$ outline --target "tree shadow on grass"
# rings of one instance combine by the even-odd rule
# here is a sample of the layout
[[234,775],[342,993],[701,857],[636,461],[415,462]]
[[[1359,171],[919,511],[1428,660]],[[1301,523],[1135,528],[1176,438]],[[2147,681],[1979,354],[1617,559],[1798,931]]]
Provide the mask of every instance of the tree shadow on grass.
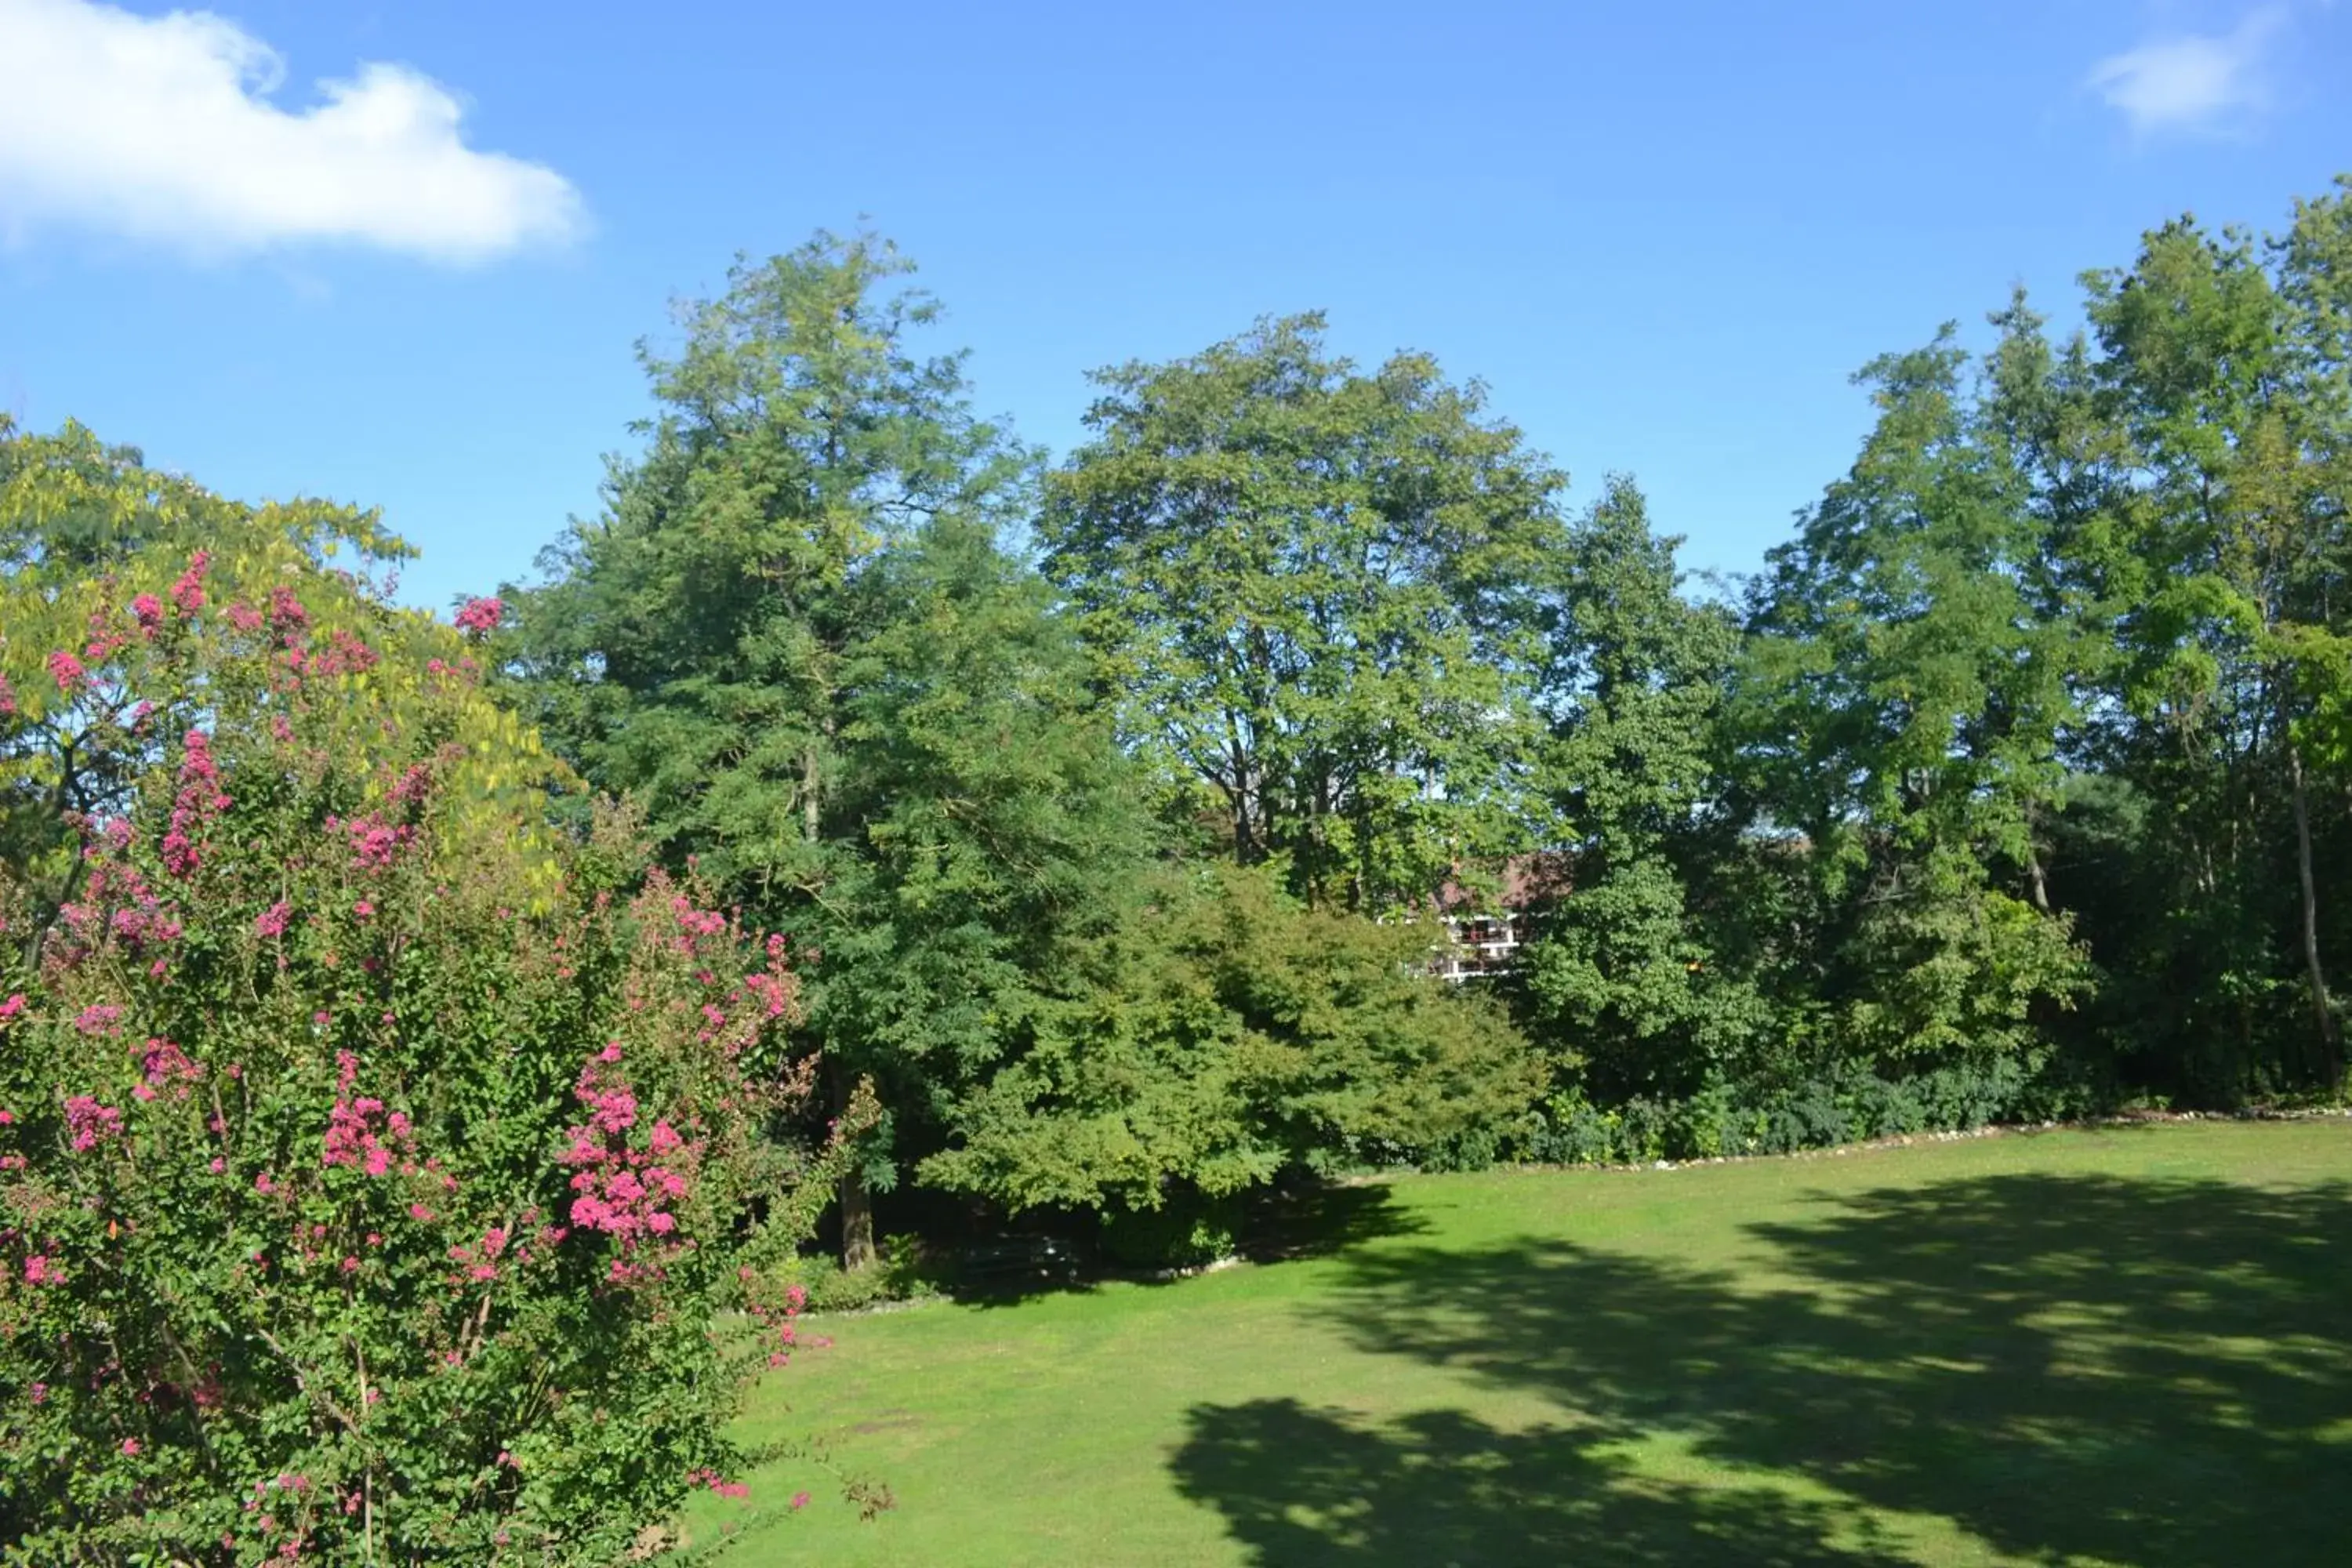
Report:
[[[1055,1216],[1061,1223],[1001,1234],[951,1251],[940,1261],[940,1283],[958,1301],[986,1308],[1014,1306],[1044,1296],[1090,1291],[1107,1279],[1165,1285],[1196,1270],[1156,1266],[1140,1256],[1126,1256],[1104,1242],[1099,1217],[1091,1212]],[[1239,1194],[1223,1212],[1232,1226],[1234,1257],[1256,1264],[1343,1253],[1368,1242],[1422,1235],[1429,1229],[1427,1219],[1398,1204],[1387,1184],[1295,1181]]]
[[1376,1564],[1416,1568],[1479,1568],[1557,1563],[1586,1568],[1667,1568],[1682,1564],[1732,1564],[1799,1568],[1875,1568],[1899,1561],[1874,1546],[1861,1511],[1798,1498],[1770,1487],[1691,1487],[1637,1476],[1599,1430],[1543,1427],[1519,1433],[1498,1429],[1460,1411],[1422,1411],[1385,1426],[1277,1398],[1192,1411],[1190,1435],[1174,1465],[1182,1493],[1218,1507],[1257,1562],[1289,1568],[1346,1568]]
[[[1199,1409],[1175,1468],[1187,1493],[1219,1508],[1265,1563],[1832,1562],[1885,1549],[1856,1528],[1868,1510],[1937,1516],[2020,1558],[2210,1567],[2345,1562],[2352,1519],[2352,1188],[2265,1192],[2221,1184],[2019,1174],[1822,1200],[1816,1218],[1748,1226],[1765,1252],[1744,1276],[1537,1240],[1467,1254],[1423,1247],[1359,1255],[1335,1315],[1361,1348],[1454,1367],[1503,1390],[1541,1395],[1593,1426],[1512,1436],[1444,1412],[1380,1432],[1281,1405]],[[1630,1468],[1587,1435],[1669,1434],[1701,1460],[1832,1489],[1845,1506],[1801,1508],[1768,1491],[1675,1489]],[[1526,1548],[1533,1527],[1568,1542],[1558,1551]]]
[[1262,1263],[1339,1253],[1370,1241],[1426,1234],[1430,1227],[1426,1218],[1398,1205],[1388,1184],[1376,1182],[1349,1184],[1312,1183],[1272,1187],[1247,1195],[1234,1245],[1237,1255],[1252,1262]]

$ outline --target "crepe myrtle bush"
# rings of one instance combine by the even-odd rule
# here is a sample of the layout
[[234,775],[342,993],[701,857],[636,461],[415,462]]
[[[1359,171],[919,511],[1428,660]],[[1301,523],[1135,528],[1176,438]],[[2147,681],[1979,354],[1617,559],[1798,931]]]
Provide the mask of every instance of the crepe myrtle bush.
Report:
[[772,1287],[871,1101],[859,1099],[831,1139],[795,1136],[814,1064],[786,1043],[796,996],[782,939],[758,940],[688,885],[647,869],[634,825],[614,807],[570,837],[540,826],[554,769],[481,691],[470,657],[497,617],[477,606],[457,630],[379,604],[325,626],[293,584],[255,603],[208,592],[203,556],[144,593],[130,582],[70,647],[0,647],[1,725],[62,724],[135,763],[120,813],[69,823],[79,853],[60,899],[0,875],[0,1558],[70,1563],[610,1563],[699,1486],[740,1496],[740,1455],[722,1429],[746,1381],[790,1352],[798,1295]]

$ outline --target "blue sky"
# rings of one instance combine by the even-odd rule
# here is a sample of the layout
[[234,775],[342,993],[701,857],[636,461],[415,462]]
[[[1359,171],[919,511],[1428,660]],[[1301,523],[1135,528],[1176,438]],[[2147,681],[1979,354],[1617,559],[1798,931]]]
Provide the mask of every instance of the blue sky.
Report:
[[1490,384],[1494,402],[1591,492],[1609,469],[1632,470],[1694,566],[1746,570],[1850,458],[1867,411],[1846,377],[1862,361],[1995,308],[2018,279],[2067,320],[2082,268],[2128,261],[2138,232],[2177,212],[2273,228],[2352,158],[2352,7],[2325,3],[1755,4],[1021,5],[226,1],[206,20],[64,0],[0,0],[0,405],[40,429],[72,416],[220,489],[256,498],[302,492],[376,505],[424,551],[403,595],[429,605],[521,574],[568,513],[593,510],[602,460],[646,407],[632,342],[665,329],[668,298],[717,287],[736,251],[767,254],[866,216],[909,251],[949,310],[940,346],[969,345],[980,405],[1060,452],[1077,439],[1091,366],[1190,353],[1268,312],[1326,308],[1339,346],[1366,361],[1410,346]]

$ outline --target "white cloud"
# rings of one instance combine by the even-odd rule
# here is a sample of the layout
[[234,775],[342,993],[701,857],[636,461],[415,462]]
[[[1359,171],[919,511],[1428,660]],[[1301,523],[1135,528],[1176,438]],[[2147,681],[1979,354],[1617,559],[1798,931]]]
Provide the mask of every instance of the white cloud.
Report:
[[284,79],[284,62],[268,46],[225,18],[198,11],[150,18],[85,0],[0,0],[0,218],[14,226],[59,220],[203,251],[242,251],[314,241],[365,245],[444,261],[475,261],[579,234],[584,222],[577,191],[544,165],[467,147],[460,136],[461,105],[445,87],[402,65],[362,63],[352,79],[320,82],[317,104],[290,112],[269,100]]
[[2088,81],[2110,106],[2122,113],[2137,133],[2229,131],[2268,106],[2271,93],[2268,73],[2273,47],[2288,19],[2284,5],[2268,5],[2250,13],[2234,30],[2223,35],[2187,35],[2152,41],[2098,62]]

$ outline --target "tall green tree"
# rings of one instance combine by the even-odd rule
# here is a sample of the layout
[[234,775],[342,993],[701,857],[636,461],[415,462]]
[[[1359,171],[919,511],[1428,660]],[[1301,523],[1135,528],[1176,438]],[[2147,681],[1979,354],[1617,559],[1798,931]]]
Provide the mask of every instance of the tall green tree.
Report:
[[1262,321],[1248,333],[1168,364],[1132,363],[1097,374],[1102,395],[1086,417],[1092,437],[1050,480],[1042,528],[1046,570],[1079,613],[1106,689],[1120,695],[1126,738],[1217,818],[1237,861],[1275,863],[1307,900],[1375,913],[1426,900],[1457,865],[1513,847],[1533,718],[1527,693],[1540,656],[1539,596],[1562,531],[1555,503],[1565,479],[1509,425],[1486,414],[1480,386],[1448,383],[1427,355],[1401,353],[1368,374],[1327,350],[1320,315]]
[[2074,718],[2082,625],[2047,613],[2036,575],[2044,531],[2015,456],[1990,430],[1951,328],[1927,348],[1878,360],[1862,373],[1880,415],[1852,470],[1803,518],[1796,540],[1773,551],[1751,601],[1749,652],[1738,685],[1736,712],[1748,808],[1760,829],[1794,836],[1803,848],[1782,858],[1819,891],[1815,969],[1808,985],[1830,1009],[1837,1050],[1881,1064],[1949,1060],[2019,1049],[2037,1043],[2036,1007],[2071,1000],[2081,985],[2081,956],[2063,915],[2049,910],[2038,826],[2056,805],[2064,776],[2060,737]]
[[1520,982],[1530,1027],[1600,1096],[1687,1094],[1706,1073],[1736,1068],[1764,1017],[1754,989],[1722,965],[1692,900],[1692,864],[1715,856],[1720,787],[1718,735],[1724,687],[1738,651],[1738,626],[1726,608],[1685,600],[1675,560],[1677,540],[1653,531],[1644,498],[1629,477],[1612,476],[1603,495],[1570,528],[1560,564],[1561,605],[1551,628],[1543,696],[1550,725],[1535,777],[1554,815],[1547,839],[1565,885],[1540,910]]
[[911,340],[936,314],[928,297],[893,286],[908,267],[882,241],[823,237],[793,255],[736,268],[724,296],[682,308],[680,349],[643,354],[659,407],[641,458],[614,466],[604,514],[576,525],[542,560],[549,582],[520,597],[514,662],[531,714],[597,784],[640,794],[670,855],[698,863],[803,954],[808,1027],[822,1043],[840,1095],[870,1075],[896,1124],[842,1184],[845,1258],[856,1266],[872,1256],[870,1190],[940,1136],[958,1097],[989,1076],[1057,941],[1087,921],[1094,894],[1143,851],[1142,823],[1106,725],[1091,716],[1079,657],[1037,579],[1004,554],[996,539],[1033,495],[1034,456],[971,412],[959,355],[919,357]]
[[[2099,404],[2120,446],[2115,496],[2099,531],[2071,542],[2076,565],[2107,604],[2119,656],[2097,735],[2101,769],[2133,785],[2177,875],[2163,905],[2179,912],[2172,932],[2146,932],[2176,970],[2172,1004],[2188,1026],[2240,1042],[2234,1073],[2334,1083],[2344,1069],[2338,1005],[2330,989],[2320,837],[2342,831],[2342,727],[2347,664],[2345,609],[2352,552],[2346,518],[2347,309],[2352,294],[2345,192],[2301,205],[2293,231],[2265,248],[2240,230],[2208,231],[2187,217],[2149,233],[2133,267],[2089,275],[2090,315],[2101,353],[2095,370]],[[2285,1028],[2277,1007],[2298,990],[2305,1014],[2301,1047],[2278,1054],[2259,1044]]]

